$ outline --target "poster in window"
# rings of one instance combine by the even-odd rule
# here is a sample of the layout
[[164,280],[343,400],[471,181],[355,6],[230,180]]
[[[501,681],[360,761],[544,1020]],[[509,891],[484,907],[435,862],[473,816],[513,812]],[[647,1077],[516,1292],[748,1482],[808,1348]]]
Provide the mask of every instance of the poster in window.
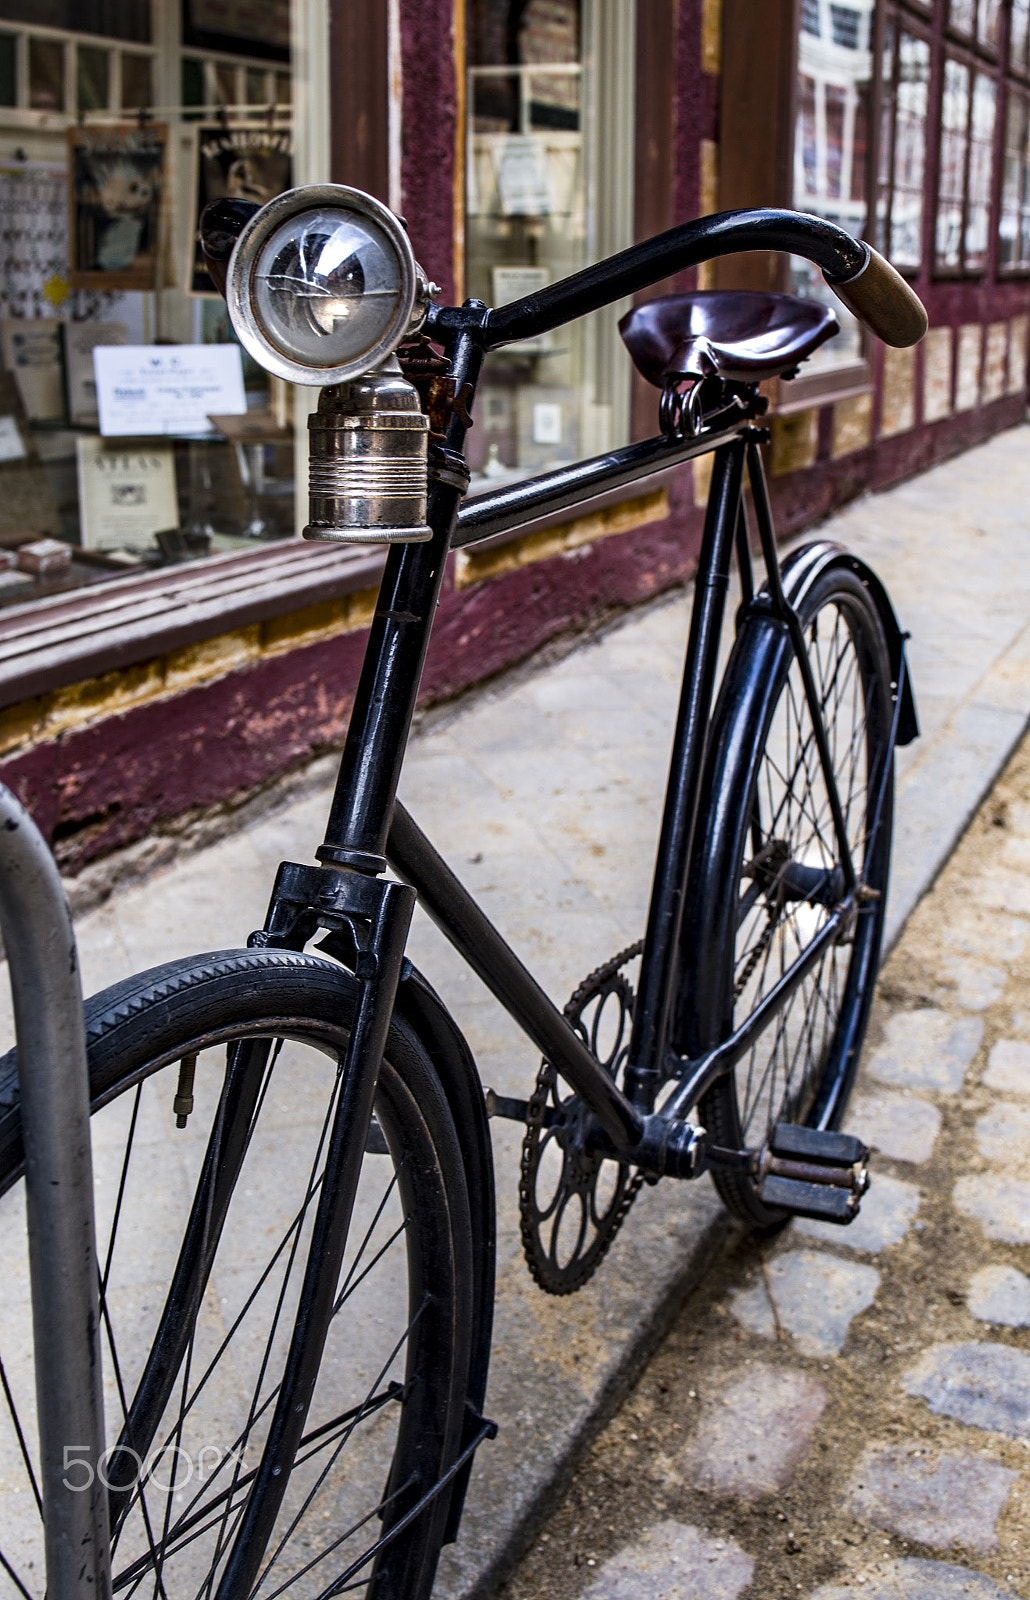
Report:
[[213,295],[217,292],[204,263],[199,241],[199,219],[207,203],[225,197],[241,199],[263,204],[292,187],[292,134],[288,128],[201,126],[197,128],[193,216],[195,222],[187,288],[194,294]]
[[70,281],[73,288],[116,290],[152,290],[160,286],[160,228],[167,159],[167,130],[164,125],[150,124],[144,126],[78,127],[69,130],[69,193]]

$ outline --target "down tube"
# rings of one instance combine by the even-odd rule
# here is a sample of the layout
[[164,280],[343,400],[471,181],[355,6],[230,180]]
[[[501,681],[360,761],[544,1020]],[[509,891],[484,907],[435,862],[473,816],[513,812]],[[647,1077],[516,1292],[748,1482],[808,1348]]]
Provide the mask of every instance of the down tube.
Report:
[[649,1113],[665,1075],[663,1065],[690,851],[698,806],[706,737],[711,707],[731,560],[741,499],[745,442],[736,439],[716,451],[695,589],[687,651],[649,912],[624,1092],[639,1109]]

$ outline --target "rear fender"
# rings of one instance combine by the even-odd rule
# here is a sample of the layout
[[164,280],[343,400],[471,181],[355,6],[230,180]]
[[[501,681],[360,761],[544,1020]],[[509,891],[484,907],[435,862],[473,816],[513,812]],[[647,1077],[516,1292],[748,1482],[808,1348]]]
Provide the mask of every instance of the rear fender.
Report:
[[[844,567],[854,573],[868,590],[880,616],[887,642],[891,667],[892,695],[897,703],[897,687],[900,680],[906,634],[902,632],[885,586],[870,566],[843,546],[831,541],[816,541],[802,546],[789,555],[782,566],[782,579],[785,596],[792,606],[797,607],[811,586],[831,567]],[[902,685],[896,742],[900,747],[909,744],[919,736],[919,727],[910,675],[906,668]]]

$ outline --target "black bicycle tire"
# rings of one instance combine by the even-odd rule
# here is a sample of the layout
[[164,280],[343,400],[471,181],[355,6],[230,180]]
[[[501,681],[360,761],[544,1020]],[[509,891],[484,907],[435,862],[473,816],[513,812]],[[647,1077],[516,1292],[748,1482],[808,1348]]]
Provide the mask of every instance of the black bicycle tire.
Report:
[[[684,931],[682,981],[678,999],[679,1046],[689,1054],[712,1048],[745,1019],[733,1011],[735,934],[726,921],[737,896],[761,762],[794,657],[784,624],[757,610],[744,619],[730,657],[713,721],[691,883],[689,925]],[[801,1118],[808,1126],[839,1127],[854,1081],[873,997],[885,914],[893,802],[893,754],[885,774],[878,758],[887,747],[892,709],[889,656],[882,623],[874,601],[858,576],[842,566],[827,569],[805,595],[798,612],[807,636],[815,615],[839,600],[848,615],[867,703],[866,792],[867,814],[880,799],[879,823],[861,875],[875,896],[861,908],[837,1018],[818,1082]],[[755,1141],[742,1127],[737,1074],[735,1070],[716,1081],[699,1103],[699,1116],[714,1144],[733,1149]],[[783,1213],[762,1204],[753,1178],[737,1171],[714,1171],[716,1188],[730,1211],[753,1226],[772,1227],[783,1221]]]
[[[432,1276],[432,1305],[411,1336],[410,1349],[430,1347],[435,1370],[407,1383],[422,1410],[413,1411],[406,1396],[389,1483],[416,1482],[422,1494],[451,1468],[463,1445],[473,1318],[472,1231],[461,1141],[435,1067],[414,1031],[397,1015],[391,1022],[377,1102],[380,1115],[385,1101],[389,1134],[406,1143],[401,1182],[417,1191],[417,1202],[409,1205],[411,1228],[406,1224],[409,1303],[414,1292],[412,1273]],[[357,1001],[354,977],[333,962],[292,952],[233,950],[176,961],[126,980],[86,1002],[86,1029],[93,1113],[186,1053],[191,1040],[258,1034],[321,1040],[338,1047],[344,1038]],[[445,1491],[377,1558],[367,1593],[379,1600],[428,1600],[447,1521],[450,1499]],[[0,1194],[16,1180],[22,1165],[15,1051],[0,1059]],[[434,1415],[431,1431],[407,1420],[428,1410]],[[412,1504],[413,1489],[401,1505]]]

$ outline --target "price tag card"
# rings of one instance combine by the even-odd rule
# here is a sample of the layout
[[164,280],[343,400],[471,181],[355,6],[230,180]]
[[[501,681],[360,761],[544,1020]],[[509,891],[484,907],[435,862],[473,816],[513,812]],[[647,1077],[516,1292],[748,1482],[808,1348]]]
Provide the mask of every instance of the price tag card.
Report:
[[101,435],[110,436],[191,435],[214,433],[209,414],[243,414],[246,410],[240,347],[234,344],[217,345],[139,346],[100,346],[93,351]]

